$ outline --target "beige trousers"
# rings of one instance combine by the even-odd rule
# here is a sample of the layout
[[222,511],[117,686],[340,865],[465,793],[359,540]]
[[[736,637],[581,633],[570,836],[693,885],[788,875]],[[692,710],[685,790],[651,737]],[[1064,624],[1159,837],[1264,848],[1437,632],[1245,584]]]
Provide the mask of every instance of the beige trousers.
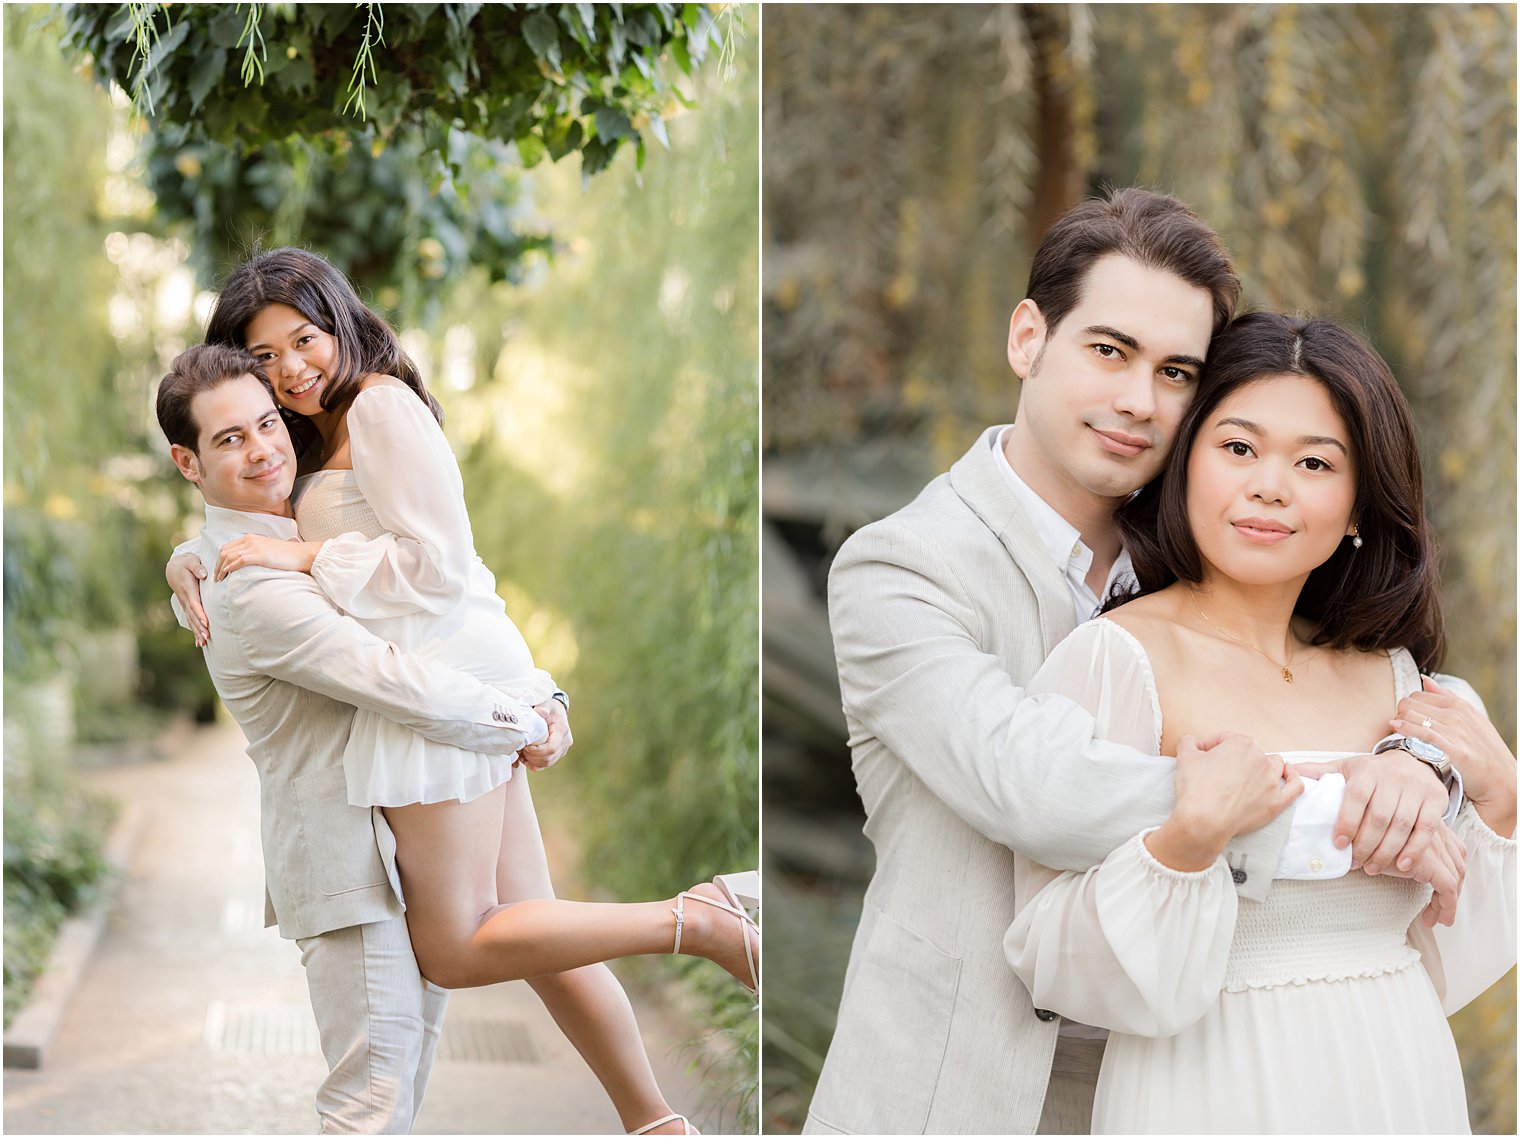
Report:
[[414,957],[404,916],[385,921],[348,927],[298,941],[328,1072],[316,1095],[321,1134],[408,1134],[419,1109],[436,1051],[447,1002],[447,992],[422,978]]
[[1062,1037],[1058,1040],[1046,1096],[1036,1134],[1091,1134],[1092,1109],[1097,1078],[1106,1041]]

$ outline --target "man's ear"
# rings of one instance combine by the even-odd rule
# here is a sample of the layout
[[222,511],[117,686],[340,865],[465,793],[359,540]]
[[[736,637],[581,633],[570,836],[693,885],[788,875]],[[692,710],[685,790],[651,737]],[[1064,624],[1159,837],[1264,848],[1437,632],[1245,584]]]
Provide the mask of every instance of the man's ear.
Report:
[[1008,362],[1016,375],[1022,380],[1028,377],[1045,344],[1046,324],[1038,306],[1032,299],[1024,298],[1011,314],[1007,351]]
[[171,456],[180,472],[186,479],[199,485],[202,475],[198,458],[194,451],[187,447],[177,444],[171,444]]

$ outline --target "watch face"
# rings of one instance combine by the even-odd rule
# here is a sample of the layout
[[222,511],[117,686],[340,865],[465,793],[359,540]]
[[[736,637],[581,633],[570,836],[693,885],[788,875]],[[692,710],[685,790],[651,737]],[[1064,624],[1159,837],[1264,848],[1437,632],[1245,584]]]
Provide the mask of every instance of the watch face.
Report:
[[1412,737],[1406,737],[1402,746],[1416,757],[1443,767],[1447,764],[1447,756],[1441,748],[1428,742]]

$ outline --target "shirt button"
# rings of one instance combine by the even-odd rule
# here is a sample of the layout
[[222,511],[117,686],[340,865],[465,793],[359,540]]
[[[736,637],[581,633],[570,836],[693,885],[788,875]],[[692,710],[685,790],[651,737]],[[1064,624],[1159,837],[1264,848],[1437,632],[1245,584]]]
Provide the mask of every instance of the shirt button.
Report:
[[1038,1020],[1045,1022],[1050,1022],[1058,1018],[1057,1014],[1052,1011],[1041,1009],[1035,1009],[1035,1014]]
[[1073,545],[1070,556],[1074,560],[1079,559],[1081,552],[1081,546],[1080,542]]
[[1324,863],[1322,859],[1318,857],[1314,857],[1309,860],[1308,867],[1311,871],[1316,872],[1320,871],[1324,868]]
[[1247,874],[1245,870],[1236,868],[1232,870],[1231,876],[1233,881],[1237,886],[1245,883],[1247,879]]

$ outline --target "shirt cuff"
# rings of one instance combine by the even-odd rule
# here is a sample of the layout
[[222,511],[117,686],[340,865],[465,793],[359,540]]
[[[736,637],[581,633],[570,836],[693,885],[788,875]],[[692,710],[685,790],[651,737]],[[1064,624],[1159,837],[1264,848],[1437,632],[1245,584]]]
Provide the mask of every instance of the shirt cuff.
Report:
[[1351,870],[1352,848],[1337,849],[1334,845],[1334,829],[1343,801],[1346,783],[1345,777],[1338,773],[1328,773],[1317,779],[1302,779],[1304,790],[1295,805],[1288,835],[1284,843],[1273,879],[1300,880],[1324,880],[1343,876]]

